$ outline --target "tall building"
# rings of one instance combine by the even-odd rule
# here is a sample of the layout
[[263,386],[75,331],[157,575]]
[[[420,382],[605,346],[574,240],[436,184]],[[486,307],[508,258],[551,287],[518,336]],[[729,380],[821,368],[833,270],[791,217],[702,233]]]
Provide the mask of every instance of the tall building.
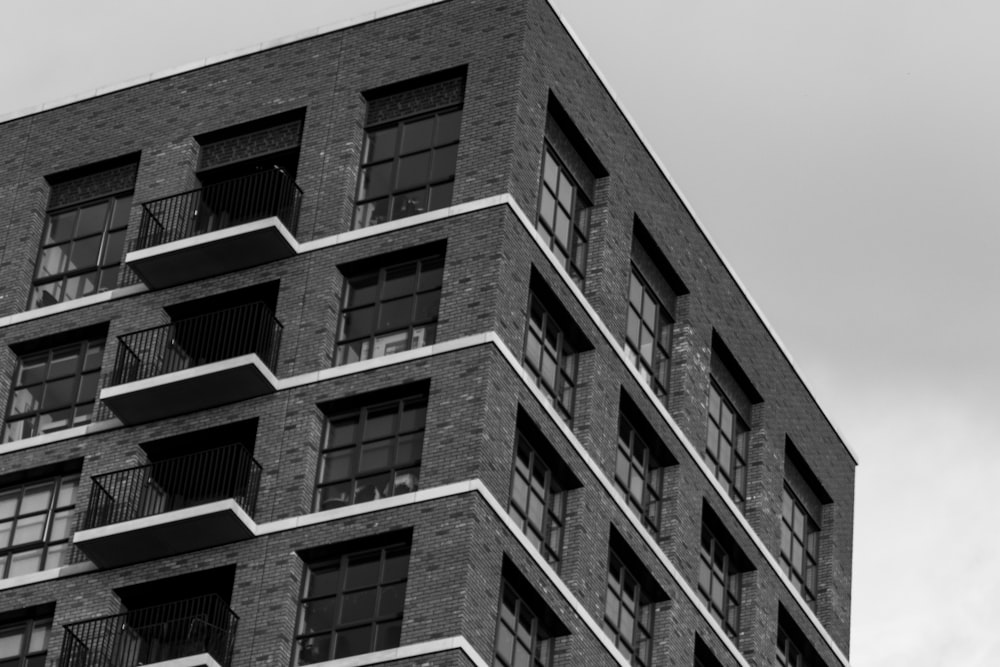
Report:
[[535,667],[626,665],[839,667],[848,663],[855,461],[765,322],[557,13],[545,0],[435,0],[19,114],[0,123],[0,392],[5,412],[0,449],[0,667],[129,667],[169,662],[170,667],[421,665]]

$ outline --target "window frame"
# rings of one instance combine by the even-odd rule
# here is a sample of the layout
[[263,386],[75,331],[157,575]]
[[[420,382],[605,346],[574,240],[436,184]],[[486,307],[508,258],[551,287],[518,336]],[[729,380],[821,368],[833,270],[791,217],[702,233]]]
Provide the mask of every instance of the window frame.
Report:
[[[818,523],[812,516],[789,484],[785,482],[783,486],[782,503],[781,533],[779,555],[779,562],[793,585],[800,593],[809,607],[815,611],[817,602],[818,582],[819,542],[821,530]],[[796,512],[803,517],[801,537],[794,525]],[[796,542],[801,550],[801,558],[796,563],[793,559]],[[790,505],[792,513],[791,519],[786,515]]]
[[[403,261],[392,261],[374,268],[346,274],[344,278],[338,320],[335,362],[337,366],[381,357],[434,344],[436,340],[445,265],[445,255],[442,251]],[[383,329],[378,328],[385,305],[412,298],[409,318],[404,325]],[[384,293],[389,273],[409,266],[413,268],[412,283],[406,292],[391,295],[387,298]],[[349,325],[349,317],[369,307],[373,307],[370,326],[365,334],[346,337]],[[375,276],[375,294],[370,301],[351,305],[351,300],[359,282],[370,279]],[[429,299],[434,304],[433,315],[420,318],[421,297]],[[435,285],[422,286],[423,276],[439,273]],[[405,342],[398,348],[399,342],[392,339],[401,333],[405,334]],[[351,346],[360,343],[363,347],[352,358]],[[384,340],[382,353],[376,354],[377,342],[380,338]],[[420,334],[418,345],[417,336],[418,330]]]
[[776,648],[776,658],[778,667],[808,667],[804,652],[799,647],[793,640],[790,635],[779,622],[777,631]]
[[[674,318],[636,265],[632,262],[629,285],[626,324],[625,346],[626,356],[638,371],[644,382],[650,385],[657,397],[665,406],[668,398]],[[652,328],[648,327],[643,313],[647,299],[653,304],[655,321]],[[642,334],[647,330],[652,340],[650,359],[646,359],[642,351]],[[638,309],[633,301],[634,287],[637,283],[639,287],[641,302]],[[633,317],[637,323],[639,340],[634,342],[631,332]]]
[[[386,544],[345,550],[331,557],[312,563],[304,563],[301,591],[297,608],[295,630],[292,645],[291,665],[295,667],[316,662],[300,662],[300,642],[304,639],[329,636],[327,656],[316,661],[320,662],[394,648],[400,645],[411,554],[411,544],[409,540],[394,540]],[[360,559],[378,552],[379,571],[374,585],[348,588],[348,571],[352,557]],[[344,609],[343,599],[348,595],[371,590],[375,590],[374,615],[364,620],[343,621],[341,616]],[[332,599],[333,607],[328,629],[323,630],[305,631],[305,625],[308,614],[307,603]],[[338,654],[338,633],[366,627],[370,627],[367,650],[354,653]],[[382,588],[401,587],[398,613],[380,616],[378,610],[382,600]],[[387,558],[391,551],[393,557],[405,554],[405,572],[402,579],[384,580]],[[312,594],[310,590],[318,573],[336,572],[336,580],[333,592],[326,591],[322,594]],[[394,645],[378,646],[378,630],[384,624],[398,624],[399,632]]]
[[[582,288],[585,282],[589,247],[591,212],[594,206],[550,142],[546,140],[543,146],[535,219],[535,228],[548,248],[555,254],[578,287]],[[544,197],[547,192],[551,198],[556,210],[560,208],[569,220],[567,232],[569,236],[565,243],[561,242],[556,232],[558,226],[554,220],[550,226],[544,219],[543,212]],[[569,182],[571,189],[571,210],[567,212],[558,195],[558,190],[563,179]],[[552,189],[546,181],[546,172],[549,159],[556,165],[556,193]]]
[[[742,601],[742,573],[737,566],[732,547],[719,538],[716,532],[703,521],[699,555],[699,568],[697,586],[698,593],[709,612],[720,624],[728,636],[737,643],[739,639],[740,623],[740,609]],[[714,594],[720,587],[722,591],[722,605],[717,604]],[[708,549],[706,553],[706,540]]]
[[[604,611],[604,627],[615,645],[632,664],[647,667],[652,665],[652,650],[655,625],[655,603],[653,598],[643,586],[641,580],[630,569],[612,547],[609,551],[608,573]],[[638,593],[631,596],[635,603],[632,626],[632,636],[626,639],[622,633],[621,622],[621,611],[623,607],[623,596],[621,592],[626,583]],[[611,619],[609,613],[612,608],[612,596],[616,601],[614,607],[618,612],[618,619]],[[617,576],[612,572],[617,566],[618,572]]]
[[[388,475],[391,482],[386,488],[391,489],[391,493],[372,499],[377,500],[396,495],[396,482],[400,473],[411,474],[411,487],[400,493],[410,493],[419,489],[419,478],[429,396],[423,392],[408,394],[399,398],[377,401],[349,409],[332,412],[326,416],[323,440],[319,454],[313,500],[313,511],[323,511],[370,501],[357,499],[359,490],[358,481]],[[392,438],[390,464],[360,473],[362,454],[366,445],[383,443]],[[395,405],[392,432],[368,441],[365,431],[370,414]],[[349,453],[349,476],[323,482],[327,458],[339,452]],[[335,446],[331,445],[336,422],[346,422],[353,416],[357,416],[352,443]],[[348,484],[346,502],[330,507],[323,506],[323,494],[326,489]],[[418,426],[401,432],[404,416],[409,407],[422,411]],[[403,438],[417,436],[412,440],[413,452],[410,459],[400,464],[399,459],[400,442]]]
[[[37,350],[19,355],[11,383],[4,423],[4,442],[9,442],[91,423],[97,403],[103,357],[106,349],[106,336],[97,336]],[[50,385],[73,378],[71,393],[72,400],[43,409]],[[67,373],[51,378],[47,377],[54,360],[58,356],[76,348],[78,360],[72,373]],[[41,387],[42,395],[37,401],[37,407],[12,414],[18,392],[35,387]],[[72,413],[68,423],[63,426],[41,430],[39,425],[42,417],[68,410]],[[23,373],[26,363],[35,364],[44,357],[44,367],[41,380],[28,383],[24,382]],[[84,377],[90,378],[94,394],[87,400],[80,401]],[[92,350],[99,348],[96,367],[88,367],[87,362]],[[20,424],[16,439],[11,437],[13,424]],[[78,414],[79,408],[89,405],[90,410]],[[27,436],[24,425],[30,424]]]
[[[30,618],[8,623],[0,623],[0,638],[4,637],[4,633],[22,629],[21,647],[16,657],[18,662],[11,663],[10,667],[44,667],[48,651],[48,646],[52,631],[53,619],[50,615],[43,618]],[[42,647],[32,650],[33,637],[39,629],[43,632]],[[6,662],[13,658],[6,658]],[[13,633],[5,636],[11,637]]]
[[[0,543],[0,580],[57,568],[64,564],[73,532],[76,504],[80,480],[80,473],[74,473],[33,479],[20,483],[0,488],[0,509],[5,500],[14,500],[10,515],[0,514],[0,535],[6,532],[5,541]],[[22,520],[43,517],[40,538],[16,544],[17,530]],[[21,514],[26,492],[39,489],[48,485],[49,498],[44,509],[35,509]],[[10,574],[16,556],[40,550],[38,557],[39,569]],[[61,537],[53,539],[52,534],[58,521],[64,521],[65,531]],[[68,489],[69,499],[65,502],[60,502],[64,489]],[[50,565],[48,561],[55,553],[56,562]]]
[[[40,241],[38,245],[27,310],[51,306],[117,288],[120,270],[125,254],[125,243],[129,219],[134,198],[134,190],[130,188],[66,206],[57,207],[47,211]],[[76,230],[83,210],[103,203],[109,204],[101,229],[82,236],[76,236]],[[99,237],[95,263],[82,268],[69,268],[73,247],[79,242],[88,240]],[[68,249],[65,256],[66,266],[62,271],[44,277],[40,275],[46,250],[58,247],[68,243]],[[69,237],[57,242],[51,240],[53,219],[75,211],[73,229]],[[96,276],[93,290],[80,293],[75,296],[67,298],[66,286],[69,280],[95,272]],[[108,262],[109,240],[113,233],[121,233],[117,261]],[[50,303],[43,303],[43,294],[52,294],[45,291],[44,287],[58,284],[61,296]],[[110,272],[109,284],[102,285],[106,272]],[[119,214],[122,202],[126,202],[124,215]]]
[[[568,339],[567,329],[558,322],[558,317],[554,316],[534,288],[529,294],[528,315],[525,330],[524,344],[522,352],[522,365],[551,404],[568,424],[572,425],[575,402],[580,352]],[[550,328],[554,331],[555,341],[554,362],[555,368],[554,387],[549,387],[543,375],[546,334]],[[538,347],[537,360],[529,356],[532,338]],[[541,321],[536,328],[534,317],[536,311],[541,313]],[[565,396],[568,391],[570,400],[565,401]],[[533,333],[533,328],[539,329],[537,334]]]
[[[459,103],[428,109],[411,115],[386,122],[372,124],[365,127],[358,172],[351,226],[352,231],[401,219],[414,215],[450,206],[453,198],[457,170],[458,150],[461,140],[463,104]],[[427,152],[431,154],[427,169],[427,178],[419,188],[411,187],[401,190],[396,186],[402,160]],[[434,119],[430,145],[420,149],[402,153],[403,125],[422,122],[430,118]],[[367,169],[388,163],[391,164],[389,175],[390,186],[388,192],[375,196],[363,196],[364,179]],[[395,129],[391,156],[373,159],[368,155],[373,135],[390,129]],[[396,197],[415,192],[420,189],[425,197],[424,209],[394,216]],[[456,147],[454,161],[448,177],[433,178],[435,151]],[[457,129],[454,138],[443,142],[439,145],[435,143],[440,117],[458,112]],[[373,222],[362,213],[366,205],[386,198],[386,219]],[[448,203],[431,208],[433,188],[451,184],[446,198]]]
[[[505,576],[502,582],[498,612],[492,666],[497,667],[550,667],[553,663],[553,648],[555,635],[547,630],[540,614],[536,613],[528,602],[517,591]],[[527,630],[529,645],[525,645],[519,627],[510,628],[504,617],[504,609],[508,594],[514,599],[514,608],[509,615],[517,622],[528,616],[530,620],[530,626]],[[501,655],[501,629],[506,630],[510,637],[511,659],[507,659]],[[519,663],[517,649],[518,644],[528,653],[528,663]]]
[[[508,504],[508,513],[528,539],[539,551],[548,563],[558,570],[562,555],[563,538],[565,534],[565,518],[567,489],[562,485],[555,474],[552,466],[548,463],[521,426],[516,429],[510,493]],[[529,475],[537,468],[541,470],[543,477],[541,498],[534,492],[535,486],[532,482],[534,478],[525,478],[519,464],[522,460],[520,455],[522,451],[527,451],[528,457],[525,468]],[[542,526],[535,528],[531,521],[531,498],[542,505]],[[516,503],[516,491],[518,477],[522,480],[528,499],[525,508]]]
[[[742,510],[745,504],[748,449],[750,429],[746,422],[736,409],[732,402],[713,378],[709,388],[708,413],[708,424],[704,457],[716,479],[720,482],[736,505]],[[718,417],[713,412],[713,394],[718,397],[719,411]],[[726,420],[726,412],[728,412],[731,427],[727,436],[724,432],[724,424]],[[723,441],[727,445],[729,465],[725,465],[723,454]],[[714,427],[717,437],[714,443],[712,436]]]
[[[614,478],[628,505],[638,516],[646,528],[655,536],[659,537],[663,498],[663,473],[665,465],[657,455],[654,448],[632,423],[625,414],[619,411],[619,419],[615,471]],[[635,443],[637,439],[646,450],[645,461],[638,462],[635,453]],[[642,489],[642,497],[637,499],[632,491],[633,474],[639,478]],[[623,437],[623,424],[630,433],[626,449]],[[628,466],[629,479],[623,481],[621,475],[623,466]]]

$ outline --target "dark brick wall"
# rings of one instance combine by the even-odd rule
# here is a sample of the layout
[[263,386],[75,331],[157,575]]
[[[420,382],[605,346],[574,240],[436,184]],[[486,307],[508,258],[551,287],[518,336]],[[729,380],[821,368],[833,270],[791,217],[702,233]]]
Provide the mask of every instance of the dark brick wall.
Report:
[[250,159],[258,156],[298,147],[302,129],[302,121],[296,121],[280,123],[274,126],[247,132],[239,135],[202,144],[199,159],[199,169],[206,169]]
[[96,171],[85,175],[75,176],[68,180],[56,180],[50,185],[49,208],[54,209],[133,189],[135,183],[138,164],[138,160],[125,165]]
[[466,76],[455,76],[442,81],[413,86],[397,92],[367,95],[366,126],[372,126],[398,120],[439,108],[463,104]]

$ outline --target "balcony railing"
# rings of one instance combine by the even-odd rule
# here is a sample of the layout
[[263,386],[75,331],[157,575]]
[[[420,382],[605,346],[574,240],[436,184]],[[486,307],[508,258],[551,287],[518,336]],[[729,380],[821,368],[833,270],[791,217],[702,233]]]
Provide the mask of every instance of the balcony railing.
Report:
[[278,166],[270,169],[142,204],[143,213],[138,236],[132,249],[139,250],[244,223],[276,216],[294,237],[296,229],[302,196],[302,192],[291,176]]
[[239,618],[218,595],[207,595],[186,600],[136,610],[83,622],[66,625],[59,667],[134,667],[204,653],[210,654],[221,667],[229,667]]
[[264,303],[256,302],[185,319],[118,337],[118,348],[110,385],[127,383],[247,354],[256,354],[269,369],[275,371],[283,326]]
[[232,498],[250,517],[254,516],[262,469],[260,465],[241,444],[233,444],[125,470],[94,476],[91,498],[82,528],[89,529]]

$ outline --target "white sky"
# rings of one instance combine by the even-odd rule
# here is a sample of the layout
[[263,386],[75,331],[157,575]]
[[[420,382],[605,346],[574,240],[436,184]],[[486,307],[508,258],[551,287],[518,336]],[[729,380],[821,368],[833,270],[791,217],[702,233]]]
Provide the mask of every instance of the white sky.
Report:
[[[993,446],[999,364],[993,344],[1000,318],[988,295],[998,292],[1000,145],[1000,4],[992,0],[844,0],[826,3],[767,0],[554,0],[786,344],[805,378],[859,456],[855,542],[852,664],[856,667],[994,666],[1000,654],[1000,537],[989,491],[1000,470],[1000,446]],[[0,114],[81,92],[397,4],[398,0],[171,0],[35,0],[6,7],[0,26]]]

